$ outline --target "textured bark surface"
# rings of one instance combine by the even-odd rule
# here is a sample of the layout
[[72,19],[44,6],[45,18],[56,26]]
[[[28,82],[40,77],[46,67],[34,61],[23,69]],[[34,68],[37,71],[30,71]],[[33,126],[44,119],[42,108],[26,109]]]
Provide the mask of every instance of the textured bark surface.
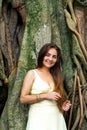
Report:
[[29,69],[35,68],[36,64],[37,55],[39,50],[43,44],[51,42],[55,43],[60,47],[62,55],[63,61],[62,69],[64,82],[64,86],[67,92],[68,96],[72,103],[70,111],[64,114],[68,128],[68,130],[83,130],[87,129],[87,0],[82,1],[78,0],[74,1],[75,0],[63,0],[65,1],[59,0],[1,0],[0,3],[0,112],[1,116],[0,121],[0,130],[25,130],[28,113],[29,105],[24,105],[20,104],[19,98],[23,80],[26,73]]

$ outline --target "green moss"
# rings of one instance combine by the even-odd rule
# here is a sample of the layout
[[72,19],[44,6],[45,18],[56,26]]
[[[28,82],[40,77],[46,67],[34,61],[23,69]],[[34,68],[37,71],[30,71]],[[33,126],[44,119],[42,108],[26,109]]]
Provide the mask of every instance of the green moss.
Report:
[[70,91],[72,89],[73,79],[73,62],[71,56],[71,45],[69,44],[72,44],[71,35],[71,34],[68,29],[66,23],[64,15],[63,6],[62,2],[61,1],[62,0],[60,0],[58,1],[57,1],[56,5],[57,19],[59,29],[60,33],[61,44],[62,52],[63,63],[62,67],[64,79],[64,83],[67,90],[68,91]]

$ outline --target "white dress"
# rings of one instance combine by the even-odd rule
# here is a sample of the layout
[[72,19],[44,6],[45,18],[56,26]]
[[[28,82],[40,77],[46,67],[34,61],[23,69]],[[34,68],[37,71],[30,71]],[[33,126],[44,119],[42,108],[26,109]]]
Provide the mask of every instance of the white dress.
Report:
[[[45,100],[41,101],[37,103],[31,104],[30,107],[28,116],[28,120],[26,130],[67,130],[65,122],[63,115],[59,110],[55,101],[48,100]],[[50,88],[49,84],[48,86],[48,83],[41,79],[36,70],[33,70],[35,74],[35,80],[32,87],[31,94],[36,94],[47,93],[53,91],[53,88]]]

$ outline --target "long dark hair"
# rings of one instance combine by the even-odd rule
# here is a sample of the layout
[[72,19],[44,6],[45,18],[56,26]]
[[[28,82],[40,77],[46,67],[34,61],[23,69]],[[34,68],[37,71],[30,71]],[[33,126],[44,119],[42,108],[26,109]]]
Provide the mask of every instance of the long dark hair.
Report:
[[44,57],[50,49],[54,48],[57,52],[57,60],[54,66],[50,68],[50,72],[52,75],[54,80],[55,86],[55,91],[59,92],[61,94],[62,98],[63,99],[59,101],[58,105],[61,111],[61,108],[62,104],[66,97],[66,94],[63,87],[63,84],[61,70],[61,65],[62,61],[61,52],[60,48],[55,44],[53,43],[48,43],[44,45],[43,45],[38,54],[37,64],[37,68],[41,68],[43,65],[43,61]]

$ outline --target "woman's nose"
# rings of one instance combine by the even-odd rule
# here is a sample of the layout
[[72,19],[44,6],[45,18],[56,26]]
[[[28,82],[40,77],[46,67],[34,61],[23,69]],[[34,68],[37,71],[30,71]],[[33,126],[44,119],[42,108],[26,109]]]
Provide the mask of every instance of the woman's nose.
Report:
[[48,58],[51,60],[53,60],[53,57],[51,56]]

